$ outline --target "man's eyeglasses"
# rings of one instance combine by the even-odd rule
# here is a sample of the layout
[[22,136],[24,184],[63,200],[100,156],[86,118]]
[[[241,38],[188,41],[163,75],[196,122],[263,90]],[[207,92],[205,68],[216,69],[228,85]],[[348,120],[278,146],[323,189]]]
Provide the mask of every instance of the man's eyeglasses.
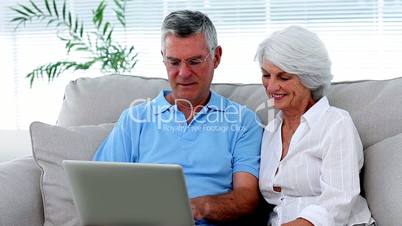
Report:
[[211,54],[211,52],[210,52],[204,57],[195,57],[187,59],[183,61],[179,59],[174,58],[164,57],[163,63],[164,62],[168,70],[178,70],[183,62],[190,68],[193,70],[198,69],[208,58]]

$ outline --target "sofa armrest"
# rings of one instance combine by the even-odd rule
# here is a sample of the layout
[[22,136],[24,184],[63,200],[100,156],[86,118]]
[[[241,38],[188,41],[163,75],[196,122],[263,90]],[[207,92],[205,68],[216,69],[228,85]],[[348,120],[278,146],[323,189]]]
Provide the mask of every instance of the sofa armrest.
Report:
[[39,183],[40,181],[40,170],[35,164],[31,156],[27,157],[21,158],[12,161],[0,163],[0,226],[36,226],[43,225],[43,211],[42,200]]
[[373,217],[377,221],[377,225],[401,225],[402,219],[402,167],[402,132],[392,137],[387,138],[369,147],[365,151],[364,185],[367,201]]

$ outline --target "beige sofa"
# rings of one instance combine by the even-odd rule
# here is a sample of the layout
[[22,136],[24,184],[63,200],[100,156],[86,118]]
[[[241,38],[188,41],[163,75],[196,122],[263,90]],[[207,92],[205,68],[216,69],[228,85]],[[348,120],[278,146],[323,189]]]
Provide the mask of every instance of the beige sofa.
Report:
[[[389,80],[345,82],[334,83],[328,96],[331,104],[349,111],[359,131],[365,150],[365,166],[362,172],[362,187],[373,215],[380,226],[400,226],[402,221],[402,78]],[[115,75],[109,75],[95,78],[82,78],[72,82],[66,87],[64,100],[58,120],[57,125],[63,127],[86,125],[95,125],[103,123],[115,122],[123,110],[129,106],[132,101],[136,99],[156,96],[161,89],[169,86],[165,79]],[[43,225],[44,219],[43,204],[39,185],[41,172],[31,157],[26,157],[7,162],[0,163],[0,226],[28,226]],[[219,93],[252,109],[256,110],[263,122],[267,123],[270,117],[270,110],[263,104],[267,99],[261,84],[215,84],[212,88]]]

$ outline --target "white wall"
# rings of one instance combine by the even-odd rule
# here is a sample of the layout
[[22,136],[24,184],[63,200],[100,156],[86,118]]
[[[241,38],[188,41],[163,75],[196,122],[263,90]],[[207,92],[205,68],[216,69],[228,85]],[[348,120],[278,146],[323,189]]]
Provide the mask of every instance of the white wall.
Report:
[[26,130],[0,130],[0,162],[8,161],[17,158],[22,157],[27,155],[31,155],[31,142],[29,132]]

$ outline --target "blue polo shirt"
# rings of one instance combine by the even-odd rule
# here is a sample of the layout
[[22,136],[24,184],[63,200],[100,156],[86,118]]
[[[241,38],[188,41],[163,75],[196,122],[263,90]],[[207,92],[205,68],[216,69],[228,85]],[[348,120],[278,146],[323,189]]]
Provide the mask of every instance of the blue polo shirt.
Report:
[[260,154],[260,144],[263,130],[257,122],[258,118],[254,112],[247,108],[231,101],[211,91],[211,95],[209,101],[188,125],[183,113],[177,109],[177,105],[171,105],[164,97],[171,91],[163,90],[155,99],[139,104],[124,111],[112,131],[98,149],[94,157],[95,161],[137,162],[142,163],[180,164],[183,168],[188,192],[190,198],[207,195],[214,195],[226,193],[232,190],[232,177],[235,172],[247,172],[258,178]]

